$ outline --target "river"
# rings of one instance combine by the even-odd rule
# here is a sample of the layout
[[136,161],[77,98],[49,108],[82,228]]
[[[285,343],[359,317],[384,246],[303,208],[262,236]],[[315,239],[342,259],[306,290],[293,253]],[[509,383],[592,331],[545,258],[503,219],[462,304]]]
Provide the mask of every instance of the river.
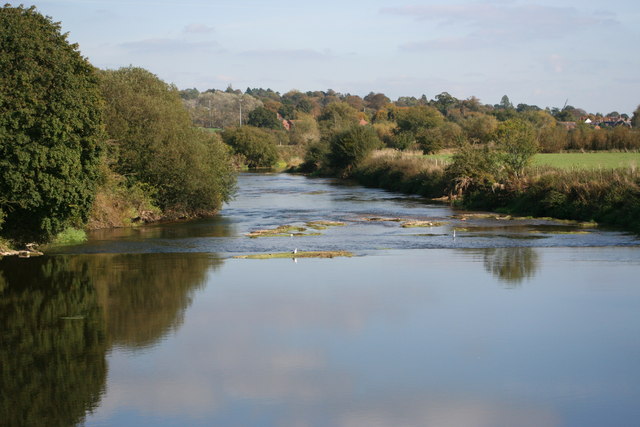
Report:
[[[633,234],[547,219],[523,219],[458,211],[409,196],[322,179],[283,174],[241,174],[237,196],[216,219],[93,232],[85,244],[55,248],[41,258],[0,258],[0,424],[10,426],[208,426],[212,425],[275,426],[637,426],[640,413],[640,239]],[[237,255],[310,250],[347,250],[355,256],[329,259],[236,259]],[[287,225],[299,227],[280,236],[251,238],[247,233]],[[313,220],[334,222],[326,228]]]

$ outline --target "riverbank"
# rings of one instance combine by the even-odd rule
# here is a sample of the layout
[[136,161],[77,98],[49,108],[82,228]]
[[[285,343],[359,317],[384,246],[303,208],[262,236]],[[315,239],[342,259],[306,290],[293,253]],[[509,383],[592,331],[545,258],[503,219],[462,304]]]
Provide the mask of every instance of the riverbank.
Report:
[[444,198],[457,206],[469,209],[495,211],[501,213],[538,217],[552,217],[560,219],[594,222],[640,233],[640,174],[636,168],[625,168],[606,170],[563,170],[549,167],[545,168],[538,167],[529,169],[517,182],[499,183],[482,183],[467,177],[453,176],[442,161],[389,151],[375,153],[351,171],[350,178],[363,185],[438,199]]

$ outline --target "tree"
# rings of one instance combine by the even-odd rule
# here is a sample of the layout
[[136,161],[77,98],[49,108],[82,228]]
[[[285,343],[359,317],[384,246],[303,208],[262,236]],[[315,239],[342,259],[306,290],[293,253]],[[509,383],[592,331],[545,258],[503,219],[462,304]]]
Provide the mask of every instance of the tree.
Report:
[[13,7],[6,5],[0,9],[0,218],[4,212],[4,235],[21,240],[32,239],[44,241],[70,225],[78,226],[86,221],[93,202],[97,182],[102,137],[101,102],[95,70],[80,53],[77,45],[68,43],[67,35],[60,32],[61,25],[37,12],[35,8]]
[[507,109],[512,109],[514,108],[507,95],[503,95],[503,96],[499,105],[495,106],[498,108]]
[[318,123],[322,133],[325,136],[333,132],[338,132],[348,128],[358,123],[359,122],[358,113],[355,109],[345,102],[335,102],[328,105],[323,109],[321,114],[318,118]]
[[228,149],[222,144],[218,136],[201,129],[194,128],[175,87],[169,85],[150,72],[141,68],[129,67],[100,72],[102,93],[105,100],[104,118],[107,132],[115,151],[112,167],[115,172],[127,178],[128,184],[143,183],[153,190],[156,204],[166,213],[185,214],[209,214],[220,208],[221,204],[229,199],[234,189],[235,178]]
[[495,117],[490,115],[479,113],[475,113],[468,116],[461,124],[462,127],[471,143],[488,143],[497,128],[498,123]]
[[444,122],[444,118],[440,112],[433,107],[421,106],[411,107],[404,109],[399,109],[396,113],[396,120],[398,129],[398,133],[403,132],[410,132],[415,135],[422,130],[436,127],[442,125]]
[[458,103],[458,100],[447,92],[443,92],[435,96],[433,104],[445,117],[448,113],[449,108],[453,106]]
[[639,105],[634,112],[631,121],[631,123],[634,128],[640,128],[640,105]]
[[318,141],[320,138],[320,134],[317,122],[314,117],[308,114],[300,113],[297,120],[294,123],[290,132],[290,141],[292,144],[305,145]]
[[356,125],[334,135],[330,142],[330,152],[329,157],[330,165],[337,169],[344,171],[346,173],[366,157],[371,152],[382,144],[372,126],[364,126]]
[[364,97],[364,101],[366,106],[377,111],[383,109],[386,105],[390,103],[390,99],[382,93],[375,93],[371,92],[366,96]]
[[279,158],[275,138],[269,131],[250,126],[243,126],[243,127],[227,129],[223,134],[223,141],[232,147],[236,154],[243,156],[248,168],[273,167]]
[[247,123],[252,126],[264,128],[277,129],[282,129],[282,123],[278,119],[276,113],[263,107],[257,107],[249,113],[248,119]]
[[424,130],[418,133],[416,137],[417,143],[425,154],[434,153],[444,148],[459,146],[464,142],[464,134],[460,126],[455,123],[450,122],[446,122],[441,126]]
[[497,146],[500,151],[500,159],[508,174],[516,178],[520,177],[524,169],[531,161],[533,157],[538,151],[539,147],[534,128],[529,122],[519,119],[505,121],[500,124],[496,132],[496,140]]

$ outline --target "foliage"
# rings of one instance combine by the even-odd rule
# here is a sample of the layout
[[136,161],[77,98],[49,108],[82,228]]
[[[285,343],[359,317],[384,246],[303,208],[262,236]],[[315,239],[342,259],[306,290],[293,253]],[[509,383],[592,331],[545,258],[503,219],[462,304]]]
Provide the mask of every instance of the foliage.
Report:
[[496,142],[499,153],[500,160],[508,174],[516,178],[522,175],[525,167],[529,165],[533,157],[538,151],[538,144],[533,126],[528,122],[520,119],[504,121],[498,127],[496,134]]
[[397,133],[406,132],[411,132],[414,136],[421,130],[433,128],[442,125],[444,122],[444,118],[435,108],[426,106],[419,105],[419,106],[396,110],[396,120],[398,129]]
[[375,93],[371,92],[366,96],[364,98],[364,102],[367,107],[378,111],[384,108],[388,104],[390,103],[390,99],[382,93]]
[[358,113],[352,106],[344,102],[335,102],[328,105],[323,109],[321,114],[318,118],[318,123],[323,136],[328,137],[333,133],[344,131],[359,122]]
[[498,122],[494,116],[480,113],[474,113],[465,118],[461,125],[466,134],[468,141],[475,143],[486,143],[490,141],[497,128]]
[[80,225],[87,219],[93,200],[98,174],[102,125],[101,120],[100,95],[94,69],[79,53],[77,45],[68,43],[66,34],[61,34],[60,25],[41,15],[34,8],[12,7],[6,4],[0,11],[0,207],[5,216],[4,234],[19,239],[47,240],[69,225]]
[[498,153],[488,146],[477,146],[465,142],[453,156],[452,161],[447,167],[446,174],[450,177],[451,185],[451,191],[459,195],[469,190],[482,189],[490,188],[499,180],[500,170]]
[[329,162],[332,167],[346,172],[365,158],[370,153],[375,149],[381,147],[381,142],[372,126],[365,126],[355,125],[348,129],[334,135],[330,142],[330,147]]
[[464,142],[464,134],[460,126],[452,122],[446,122],[441,126],[423,130],[417,135],[416,139],[419,146],[425,154],[434,153],[444,148],[449,148],[459,146]]
[[81,243],[87,240],[87,236],[85,231],[77,228],[69,227],[64,230],[56,235],[53,239],[51,243],[55,245],[65,245]]
[[639,105],[634,112],[632,116],[631,123],[634,128],[640,128],[640,105]]
[[172,213],[179,215],[197,215],[210,213],[220,208],[221,204],[229,199],[234,191],[235,177],[232,167],[229,153],[216,134],[208,133],[193,127],[176,89],[144,69],[130,67],[100,72],[102,93],[106,102],[104,114],[106,129],[114,149],[113,170],[127,179],[127,186],[132,187],[139,183],[150,186],[154,194],[155,203],[167,214]]
[[300,172],[316,172],[324,167],[330,152],[330,143],[326,140],[320,140],[310,144],[305,154],[303,163],[300,167]]
[[282,123],[278,119],[276,113],[265,108],[260,106],[256,108],[249,113],[247,123],[252,126],[256,127],[274,129],[282,129]]
[[299,113],[297,120],[295,120],[289,134],[290,142],[297,145],[307,145],[320,140],[320,134],[317,122],[313,116],[303,113]]
[[243,124],[247,123],[249,117],[249,113],[258,107],[263,105],[263,102],[250,95],[244,95],[234,92],[210,91],[199,94],[197,98],[193,99],[185,100],[184,103],[195,125],[203,127],[220,128],[239,126],[241,118]]
[[437,95],[436,95],[435,99],[432,103],[434,107],[438,109],[444,116],[448,115],[449,108],[453,107],[453,106],[459,102],[458,100],[447,92],[443,92]]
[[364,160],[353,170],[351,177],[356,179],[361,184],[374,187],[379,187],[394,191],[399,191],[412,194],[417,194],[427,197],[439,197],[444,194],[447,183],[442,163],[413,153],[396,151],[387,149],[374,152]]
[[399,150],[407,150],[413,148],[416,141],[415,136],[412,132],[404,131],[400,132],[395,132],[391,137],[386,140],[386,145],[391,148]]
[[278,160],[278,154],[275,137],[269,132],[262,129],[250,126],[245,126],[237,128],[231,128],[224,131],[223,136],[223,141],[233,149],[235,153],[243,156],[248,167],[255,168],[271,167],[275,165]]

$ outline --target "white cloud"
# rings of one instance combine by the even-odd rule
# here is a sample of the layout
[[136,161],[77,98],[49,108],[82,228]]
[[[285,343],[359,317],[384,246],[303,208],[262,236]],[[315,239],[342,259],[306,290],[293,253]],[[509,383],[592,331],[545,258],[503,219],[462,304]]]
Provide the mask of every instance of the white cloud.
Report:
[[209,26],[205,24],[199,23],[193,23],[186,26],[183,31],[184,33],[193,34],[209,34],[215,32],[215,31],[214,27]]
[[141,54],[158,54],[195,53],[193,52],[208,53],[221,53],[225,50],[216,42],[194,42],[178,39],[156,38],[123,43],[118,46],[132,53]]
[[[598,14],[571,7],[563,7],[510,3],[493,3],[468,3],[452,5],[434,5],[385,8],[380,11],[385,14],[411,17],[418,21],[434,22],[437,26],[438,33],[452,33],[456,36],[433,37],[422,41],[408,42],[400,46],[401,50],[412,51],[439,49],[475,49],[483,47],[511,46],[534,41],[556,39],[587,31],[593,31],[594,27],[612,27],[619,23],[612,14]],[[432,33],[435,28],[428,28]]]
[[242,53],[243,56],[277,59],[285,59],[294,61],[297,60],[318,60],[327,59],[334,56],[328,51],[323,52],[312,49],[257,49],[255,50],[249,50]]

